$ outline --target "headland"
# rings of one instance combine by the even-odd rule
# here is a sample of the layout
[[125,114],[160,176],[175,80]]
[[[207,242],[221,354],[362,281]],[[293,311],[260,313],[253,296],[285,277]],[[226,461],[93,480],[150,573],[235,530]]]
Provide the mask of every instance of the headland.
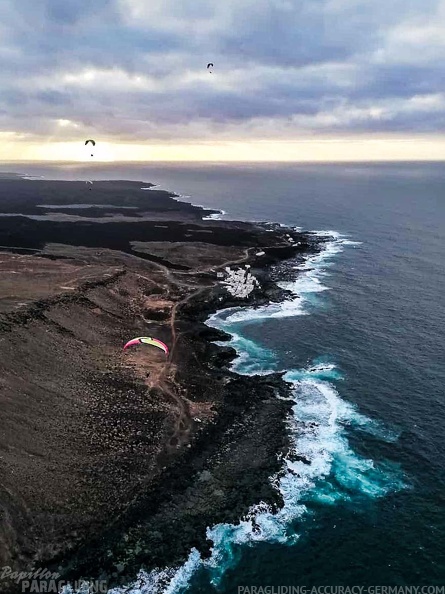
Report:
[[[45,566],[69,579],[104,576],[111,583],[129,583],[141,568],[171,567],[184,562],[193,546],[207,554],[206,528],[219,522],[236,522],[257,502],[280,506],[280,497],[268,479],[281,470],[279,460],[290,448],[285,422],[290,402],[276,397],[289,389],[279,374],[248,377],[234,373],[229,367],[236,354],[232,348],[214,344],[229,337],[204,323],[210,314],[222,308],[264,304],[285,299],[287,294],[274,282],[274,265],[318,250],[321,239],[277,225],[205,219],[218,213],[177,200],[177,196],[142,181],[68,182],[24,179],[11,175],[0,178],[0,339],[2,343],[0,401],[0,565],[19,571]],[[169,357],[149,346],[122,352],[123,343],[136,336],[157,336],[170,347]]]

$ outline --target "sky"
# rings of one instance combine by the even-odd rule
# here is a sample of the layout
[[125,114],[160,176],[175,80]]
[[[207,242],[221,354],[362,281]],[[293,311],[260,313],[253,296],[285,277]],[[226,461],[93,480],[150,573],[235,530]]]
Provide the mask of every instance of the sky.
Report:
[[[445,153],[445,0],[212,0],[1,0],[0,9],[0,160],[130,160],[303,161],[444,159]],[[93,153],[83,143],[90,137],[98,141]]]

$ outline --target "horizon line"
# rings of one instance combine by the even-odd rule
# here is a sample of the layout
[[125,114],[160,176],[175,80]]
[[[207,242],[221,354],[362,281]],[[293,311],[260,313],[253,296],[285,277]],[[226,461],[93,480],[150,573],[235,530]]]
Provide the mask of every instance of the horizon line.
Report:
[[6,159],[7,160],[0,159],[0,165],[5,164],[34,164],[57,165],[93,166],[102,165],[129,164],[179,164],[228,164],[232,165],[239,164],[291,164],[295,165],[316,164],[356,164],[360,163],[364,164],[387,163],[445,163],[445,158],[410,158],[405,159],[401,158],[393,159],[360,159],[356,160],[346,159],[324,160],[313,159],[303,160],[268,160],[264,159],[252,160],[226,160],[220,159],[198,160],[182,160],[178,159],[158,160],[154,159],[118,160],[98,160],[93,162],[89,161],[71,160],[44,160],[28,159],[24,160]]

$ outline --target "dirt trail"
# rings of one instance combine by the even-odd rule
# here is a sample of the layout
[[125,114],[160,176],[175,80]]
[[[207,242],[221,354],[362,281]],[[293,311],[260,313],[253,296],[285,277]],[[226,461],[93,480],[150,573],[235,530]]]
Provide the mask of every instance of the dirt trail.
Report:
[[[190,401],[178,393],[175,377],[175,372],[173,364],[174,355],[178,341],[179,336],[176,330],[176,321],[178,310],[184,305],[195,298],[208,289],[205,285],[194,291],[179,301],[175,303],[172,308],[169,322],[171,330],[171,344],[169,356],[161,372],[158,377],[158,386],[164,392],[171,397],[178,407],[179,414],[175,424],[175,429],[170,439],[169,448],[173,449],[179,447],[188,441],[189,436],[193,423],[192,416],[190,410]],[[243,263],[248,260],[250,253],[250,248],[246,248],[243,255],[239,259],[227,261],[219,265],[211,268],[217,269],[221,269],[231,265],[238,265]],[[171,276],[171,272],[166,268],[170,280],[178,286],[194,286],[177,279],[173,280]],[[187,274],[194,274],[208,270],[208,268],[199,268]],[[165,266],[158,264],[159,267],[165,268]]]

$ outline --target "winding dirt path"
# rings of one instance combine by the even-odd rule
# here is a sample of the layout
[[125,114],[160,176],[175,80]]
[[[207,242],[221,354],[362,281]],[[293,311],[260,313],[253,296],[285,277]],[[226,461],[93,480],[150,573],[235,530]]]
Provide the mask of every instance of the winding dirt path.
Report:
[[[193,424],[193,420],[190,411],[190,401],[186,398],[178,393],[178,386],[175,380],[173,362],[174,355],[178,341],[179,335],[176,329],[176,321],[178,310],[184,305],[208,289],[208,286],[201,286],[173,305],[170,316],[169,324],[171,329],[171,345],[168,358],[160,374],[157,379],[157,386],[174,401],[178,409],[178,416],[175,423],[174,430],[170,438],[168,446],[170,450],[178,448],[189,441],[189,435]],[[245,248],[243,256],[235,260],[228,260],[220,265],[211,267],[212,269],[216,270],[225,268],[226,266],[242,264],[249,259],[251,248]],[[153,263],[163,271],[172,283],[179,287],[177,288],[186,286],[195,288],[195,286],[177,278],[172,278],[172,271],[162,264],[157,263]],[[183,274],[191,275],[208,270],[209,266],[205,268],[199,268]]]

